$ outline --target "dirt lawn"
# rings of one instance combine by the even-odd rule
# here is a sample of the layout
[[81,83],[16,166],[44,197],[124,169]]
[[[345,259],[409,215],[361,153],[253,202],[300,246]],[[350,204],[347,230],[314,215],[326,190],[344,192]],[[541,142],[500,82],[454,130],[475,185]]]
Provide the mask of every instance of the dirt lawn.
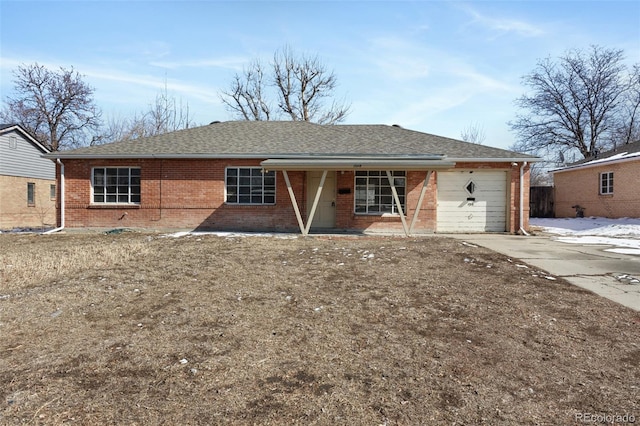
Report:
[[551,277],[518,261],[479,247],[436,236],[413,239],[388,237],[226,237],[195,235],[176,238],[129,232],[120,234],[0,235],[0,424],[368,424],[579,424],[589,419],[640,421],[640,314]]

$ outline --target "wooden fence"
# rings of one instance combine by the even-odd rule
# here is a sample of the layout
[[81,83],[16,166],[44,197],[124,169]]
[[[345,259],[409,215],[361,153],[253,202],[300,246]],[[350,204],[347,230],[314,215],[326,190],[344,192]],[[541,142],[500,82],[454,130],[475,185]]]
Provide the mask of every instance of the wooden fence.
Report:
[[548,218],[555,217],[554,208],[554,188],[547,186],[532,186],[530,189],[530,217]]

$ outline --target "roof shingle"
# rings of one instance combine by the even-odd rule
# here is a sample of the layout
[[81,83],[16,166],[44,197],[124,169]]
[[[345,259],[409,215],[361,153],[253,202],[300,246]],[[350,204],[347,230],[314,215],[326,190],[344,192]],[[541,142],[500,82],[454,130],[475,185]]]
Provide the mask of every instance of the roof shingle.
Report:
[[538,158],[515,152],[405,129],[396,126],[378,125],[322,125],[298,121],[231,121],[213,123],[208,125],[130,141],[119,142],[52,153],[47,157],[56,158],[146,158],[152,157],[175,158],[232,158],[349,157],[372,156],[378,157],[397,156],[443,156],[458,160],[493,159],[506,161],[519,159],[534,161]]

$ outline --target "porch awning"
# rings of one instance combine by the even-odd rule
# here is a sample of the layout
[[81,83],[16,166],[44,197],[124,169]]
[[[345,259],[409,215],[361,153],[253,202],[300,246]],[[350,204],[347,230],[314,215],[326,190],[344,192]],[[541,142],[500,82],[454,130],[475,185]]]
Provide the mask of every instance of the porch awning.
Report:
[[456,163],[453,161],[448,161],[441,157],[432,157],[428,158],[346,158],[326,159],[328,158],[316,159],[305,158],[297,159],[268,159],[261,162],[261,166],[267,170],[286,170],[290,171],[301,170],[335,170],[339,171],[346,170],[401,170],[405,171],[410,170],[429,170],[446,168],[446,169],[454,167]]

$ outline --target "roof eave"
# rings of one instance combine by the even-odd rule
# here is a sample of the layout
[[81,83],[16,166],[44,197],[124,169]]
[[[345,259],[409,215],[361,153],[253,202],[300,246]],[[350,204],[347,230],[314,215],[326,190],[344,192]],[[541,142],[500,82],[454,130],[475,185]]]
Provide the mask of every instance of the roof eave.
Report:
[[608,161],[604,159],[595,163],[584,163],[577,165],[573,166],[569,166],[562,168],[548,171],[548,173],[552,174],[575,170],[606,166],[622,163],[640,160],[640,156],[634,156],[626,158],[619,158]]
[[418,170],[443,169],[449,169],[455,167],[456,163],[448,160],[438,159],[395,159],[375,158],[361,159],[363,158],[320,159],[277,159],[271,158],[261,162],[262,167],[269,170],[287,170],[291,171],[300,170],[335,170],[339,171],[350,170]]
[[436,160],[442,160],[446,156],[439,154],[433,155],[429,154],[423,155],[386,154],[382,155],[362,154],[324,154],[320,153],[302,154],[285,154],[263,153],[241,154],[234,153],[228,154],[206,153],[208,154],[178,153],[128,154],[67,154],[59,151],[53,153],[42,155],[42,157],[54,160],[57,159],[106,159],[264,159],[271,158],[315,161],[326,159],[366,160],[377,159]]
[[14,124],[0,130],[0,134],[8,133],[12,131],[16,131],[22,135],[38,149],[44,153],[48,154],[52,151],[43,145],[19,124]]
[[537,157],[515,157],[511,158],[497,157],[484,157],[480,158],[458,157],[447,157],[448,160],[458,162],[498,162],[510,163],[515,162],[519,163],[524,162],[531,163],[545,161],[541,158]]

